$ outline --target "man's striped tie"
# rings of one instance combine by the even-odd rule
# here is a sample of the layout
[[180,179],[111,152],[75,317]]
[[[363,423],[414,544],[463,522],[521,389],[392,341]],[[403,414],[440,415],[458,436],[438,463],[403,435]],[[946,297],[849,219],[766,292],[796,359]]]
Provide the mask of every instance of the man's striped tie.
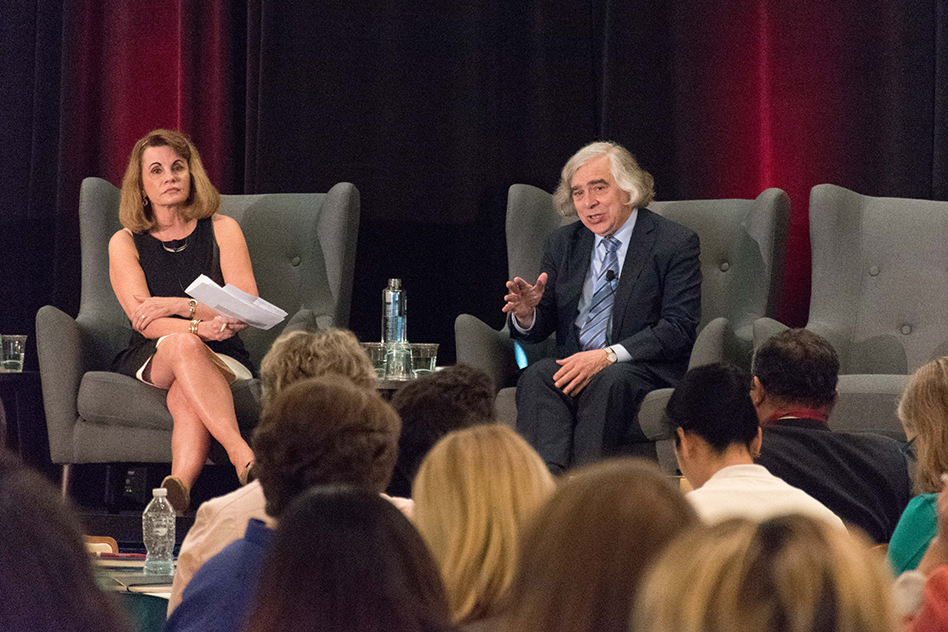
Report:
[[608,278],[608,271],[613,271],[613,279],[618,273],[618,263],[617,252],[622,243],[609,234],[601,242],[606,251],[596,282],[592,302],[587,321],[581,329],[579,339],[583,350],[600,349],[606,347],[606,330],[611,315],[615,292],[613,281]]

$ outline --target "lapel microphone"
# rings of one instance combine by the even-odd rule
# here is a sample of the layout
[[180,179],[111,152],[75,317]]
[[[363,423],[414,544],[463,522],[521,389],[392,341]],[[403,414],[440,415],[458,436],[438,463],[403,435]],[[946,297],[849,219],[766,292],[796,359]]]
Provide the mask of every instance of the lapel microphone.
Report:
[[605,277],[608,282],[610,282],[614,280],[615,279],[617,275],[616,275],[615,271],[610,269],[606,273]]

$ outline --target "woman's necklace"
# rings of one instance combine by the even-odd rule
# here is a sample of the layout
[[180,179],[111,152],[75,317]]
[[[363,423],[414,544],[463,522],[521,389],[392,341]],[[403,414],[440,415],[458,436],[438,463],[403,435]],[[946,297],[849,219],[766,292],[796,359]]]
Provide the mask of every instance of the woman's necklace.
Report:
[[170,253],[179,253],[185,250],[188,244],[188,239],[192,233],[190,233],[182,239],[176,239],[165,241],[159,240],[164,250]]
[[[189,235],[182,240],[171,240],[167,242],[160,242],[164,250],[170,253],[179,253],[183,251],[187,248]],[[174,244],[182,243],[180,242],[184,242],[179,246],[175,246]]]

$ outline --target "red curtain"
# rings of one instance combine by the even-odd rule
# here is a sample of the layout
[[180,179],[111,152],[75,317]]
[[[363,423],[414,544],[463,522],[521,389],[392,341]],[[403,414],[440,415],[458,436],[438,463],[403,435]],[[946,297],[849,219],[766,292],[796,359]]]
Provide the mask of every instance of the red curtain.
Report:
[[199,0],[155,0],[135,2],[103,2],[99,0],[76,0],[69,7],[64,57],[67,66],[64,78],[62,159],[63,171],[73,184],[92,174],[104,178],[119,186],[133,143],[151,129],[162,127],[187,131],[200,149],[207,172],[223,193],[234,192],[242,183],[242,162],[233,159],[242,156],[243,131],[244,56],[233,57],[235,40],[243,41],[243,25],[223,2],[203,2]]
[[[52,302],[75,314],[78,303],[78,192],[82,177],[99,176],[119,184],[133,142],[155,127],[180,128],[193,136],[212,179],[224,193],[324,190],[340,179],[355,182],[362,193],[362,218],[359,256],[351,326],[362,336],[377,336],[377,294],[387,276],[401,276],[410,288],[431,288],[430,310],[413,314],[413,338],[443,341],[449,359],[453,317],[466,311],[499,326],[502,318],[497,306],[506,271],[503,217],[507,185],[521,181],[552,189],[561,163],[582,144],[597,136],[625,143],[655,176],[660,199],[751,198],[768,186],[788,191],[793,208],[782,320],[798,326],[806,321],[809,290],[808,196],[811,186],[829,181],[869,195],[936,198],[948,192],[948,72],[945,65],[947,0],[797,0],[791,3],[745,0],[720,3],[674,0],[544,0],[453,5],[436,0],[381,0],[377,3],[311,3],[288,0],[67,0],[26,9],[21,2],[0,0],[9,26],[0,21],[13,87],[0,100],[4,120],[33,126],[32,135],[8,129],[3,137],[16,141],[7,153],[29,165],[15,173],[9,193],[0,193],[0,222],[20,221],[6,232],[51,224],[56,244],[39,261],[16,254],[0,260],[7,274],[34,285],[35,301]],[[45,43],[61,34],[61,65],[51,64]],[[33,50],[23,44],[20,29],[38,24]],[[0,315],[13,314],[14,298],[30,291],[17,286]],[[58,170],[49,169],[49,143],[58,142]],[[32,303],[14,312],[26,325],[34,312]],[[55,209],[38,193],[58,190]],[[19,112],[30,103],[32,117]]]

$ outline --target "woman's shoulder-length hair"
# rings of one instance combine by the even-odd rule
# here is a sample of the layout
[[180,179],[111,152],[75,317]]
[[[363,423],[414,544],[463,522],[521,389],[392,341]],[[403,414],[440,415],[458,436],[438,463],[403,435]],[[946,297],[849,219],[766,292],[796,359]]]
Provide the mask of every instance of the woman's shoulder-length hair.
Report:
[[145,204],[143,177],[143,154],[147,148],[167,146],[187,162],[190,174],[190,188],[186,207],[184,211],[185,219],[200,219],[212,216],[218,211],[220,204],[220,194],[210,181],[204,168],[197,148],[187,136],[179,132],[165,129],[155,129],[135,143],[122,182],[119,217],[123,226],[135,233],[145,233],[155,228],[157,223],[151,204]]

